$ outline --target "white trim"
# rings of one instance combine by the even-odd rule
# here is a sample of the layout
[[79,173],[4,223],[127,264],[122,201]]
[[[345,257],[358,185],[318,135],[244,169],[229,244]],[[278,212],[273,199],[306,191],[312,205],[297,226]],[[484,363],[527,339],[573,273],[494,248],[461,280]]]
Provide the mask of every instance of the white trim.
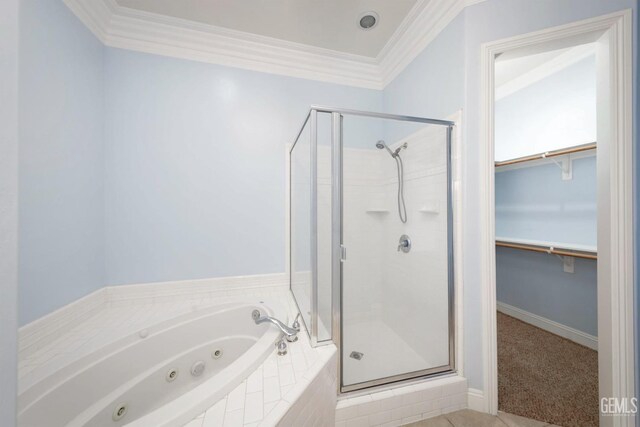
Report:
[[[450,0],[438,1],[433,0],[426,2],[419,2],[413,9],[384,47],[377,57],[380,68],[380,72],[384,86],[389,84],[449,25],[468,4],[463,0]],[[476,0],[473,4],[483,1]]]
[[468,405],[468,409],[469,409],[481,412],[485,411],[486,404],[484,395],[483,391],[479,389],[469,388],[467,393]]
[[[608,34],[611,52],[610,77],[611,98],[610,117],[611,132],[608,140],[610,156],[609,166],[611,173],[606,210],[611,223],[602,223],[600,215],[602,210],[599,205],[599,231],[609,230],[610,247],[604,247],[599,237],[598,274],[609,272],[604,281],[599,278],[599,374],[601,395],[609,397],[631,397],[635,395],[634,336],[633,312],[634,292],[633,238],[632,145],[632,54],[631,9],[485,44],[481,48],[482,127],[480,137],[481,163],[480,167],[481,237],[483,337],[483,362],[484,392],[486,396],[486,412],[497,414],[497,380],[495,266],[494,121],[494,80],[493,69],[496,55],[506,51],[548,43],[555,43],[587,37],[597,38],[597,34]],[[635,417],[601,417],[601,425],[632,426]],[[605,141],[598,141],[601,147]]]
[[485,0],[422,0],[417,3],[400,25],[377,57],[361,56],[278,39],[123,7],[114,0],[63,0],[69,9],[107,46],[178,58],[241,68],[263,72],[380,90],[390,82],[466,7]]
[[109,23],[112,12],[104,1],[97,1],[89,2],[81,0],[63,0],[64,3],[97,38],[104,43],[107,37]]
[[381,90],[381,83],[375,59],[276,39],[132,9],[120,6],[112,0],[63,0],[85,25],[107,46],[166,56],[289,76]]
[[496,287],[495,228],[495,161],[493,136],[494,132],[494,120],[493,116],[495,79],[494,70],[495,53],[491,50],[489,45],[482,45],[481,50],[481,110],[482,114],[480,140],[480,177],[479,184],[481,245],[480,249],[481,267],[481,288],[482,320],[483,386],[484,407],[481,411],[497,415],[498,400],[497,369]]
[[496,87],[496,91],[495,100],[497,101],[553,75],[586,58],[595,54],[594,46],[590,44],[585,44],[576,46],[544,63]]
[[594,350],[598,350],[598,341],[597,337],[559,323],[516,307],[502,302],[497,302],[497,311],[505,314],[549,332],[567,339]]

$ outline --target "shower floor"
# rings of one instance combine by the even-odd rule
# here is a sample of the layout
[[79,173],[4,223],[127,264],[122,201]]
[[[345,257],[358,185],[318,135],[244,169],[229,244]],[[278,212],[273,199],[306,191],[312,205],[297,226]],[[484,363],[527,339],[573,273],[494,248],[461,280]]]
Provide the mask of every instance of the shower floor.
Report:
[[[434,366],[421,356],[389,326],[381,320],[351,322],[345,321],[343,328],[343,385],[350,385],[363,382],[426,369]],[[360,361],[355,359],[349,355],[354,351],[364,354]]]

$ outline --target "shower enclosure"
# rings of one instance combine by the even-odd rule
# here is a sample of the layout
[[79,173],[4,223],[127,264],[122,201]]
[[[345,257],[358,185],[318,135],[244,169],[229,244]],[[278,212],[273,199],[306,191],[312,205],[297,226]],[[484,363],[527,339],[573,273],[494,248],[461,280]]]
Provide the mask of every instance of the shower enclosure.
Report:
[[339,351],[340,393],[454,370],[453,246],[451,180],[451,137],[454,123],[449,121],[312,106],[290,150],[289,190],[290,214],[289,268],[291,289],[314,346],[335,343]]

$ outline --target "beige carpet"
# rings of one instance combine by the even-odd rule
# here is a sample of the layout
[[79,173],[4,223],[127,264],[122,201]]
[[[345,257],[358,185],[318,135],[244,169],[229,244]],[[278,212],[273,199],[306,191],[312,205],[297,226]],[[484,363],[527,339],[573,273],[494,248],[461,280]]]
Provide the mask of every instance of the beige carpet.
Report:
[[498,376],[499,410],[510,413],[566,427],[579,427],[598,426],[599,407],[598,402],[597,352],[498,312],[497,317],[498,347]]

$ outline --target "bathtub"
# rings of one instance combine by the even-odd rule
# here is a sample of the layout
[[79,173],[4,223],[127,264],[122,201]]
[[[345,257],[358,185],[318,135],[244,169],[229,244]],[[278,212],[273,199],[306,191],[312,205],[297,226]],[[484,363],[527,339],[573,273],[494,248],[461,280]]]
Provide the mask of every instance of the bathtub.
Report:
[[92,426],[180,426],[203,412],[231,391],[259,366],[274,349],[274,343],[280,335],[279,329],[270,324],[256,325],[251,316],[253,309],[259,309],[262,314],[274,315],[275,303],[267,301],[233,301],[181,316],[133,333],[63,368],[23,391],[19,396],[18,423],[19,427]]

